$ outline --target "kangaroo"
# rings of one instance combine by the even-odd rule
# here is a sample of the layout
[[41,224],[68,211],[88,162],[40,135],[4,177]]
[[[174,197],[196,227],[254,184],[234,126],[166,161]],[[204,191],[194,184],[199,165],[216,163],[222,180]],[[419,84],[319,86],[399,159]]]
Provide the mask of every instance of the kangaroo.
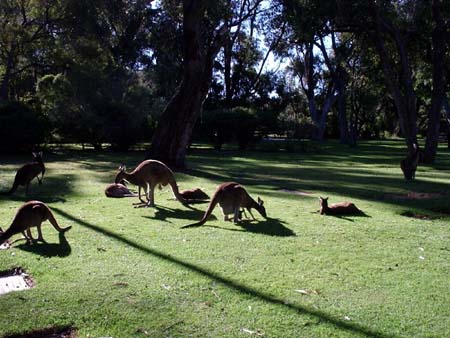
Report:
[[363,211],[358,208],[357,208],[355,204],[350,202],[342,202],[333,204],[329,206],[328,205],[328,198],[319,197],[320,209],[320,214],[323,215],[323,214],[328,215],[363,215],[364,213]]
[[[175,198],[183,204],[187,204],[187,201],[180,195],[173,172],[162,162],[155,160],[145,160],[138,165],[132,172],[128,173],[125,166],[120,166],[114,182],[119,183],[122,179],[138,186],[138,196],[140,201],[144,204],[151,207],[155,206],[154,201],[154,190],[157,185],[162,186],[170,185]],[[141,188],[143,189],[147,199],[147,202],[142,199],[141,194]]]
[[[42,158],[42,152],[37,153],[33,152],[33,161],[24,165],[20,168],[18,170],[15,176],[15,179],[12,187],[8,193],[8,196],[12,194],[17,190],[18,186],[26,186],[25,194],[28,194],[29,185],[32,180],[36,177],[40,186],[42,183],[45,171],[45,167]],[[40,173],[43,175],[39,178]]]
[[413,143],[413,151],[408,154],[407,157],[400,162],[400,166],[404,176],[406,180],[410,181],[411,180],[415,179],[415,173],[421,156],[421,152],[417,143]]
[[185,190],[181,191],[180,194],[185,200],[192,201],[204,201],[209,199],[209,197],[204,191],[199,188],[194,188],[196,189]]
[[127,188],[125,184],[121,183],[113,183],[108,185],[105,189],[105,195],[108,197],[114,198],[129,197],[137,197],[138,195],[134,193],[133,193]]
[[183,228],[203,225],[211,214],[217,203],[221,208],[224,216],[224,220],[230,220],[228,215],[233,214],[233,220],[235,224],[240,220],[241,214],[241,208],[247,209],[251,216],[255,219],[251,211],[252,208],[256,209],[264,218],[267,218],[266,212],[263,201],[259,197],[257,202],[248,194],[244,187],[234,182],[227,182],[220,185],[215,192],[203,217],[200,221],[183,227]]
[[4,232],[0,234],[0,245],[2,244],[12,236],[21,232],[27,240],[27,243],[32,243],[34,239],[31,233],[31,227],[37,227],[38,235],[37,241],[45,242],[45,241],[42,235],[41,227],[41,223],[47,220],[51,223],[56,230],[60,232],[64,232],[70,229],[71,225],[63,229],[59,226],[50,209],[47,205],[39,201],[29,201],[22,205],[17,212],[9,228]]

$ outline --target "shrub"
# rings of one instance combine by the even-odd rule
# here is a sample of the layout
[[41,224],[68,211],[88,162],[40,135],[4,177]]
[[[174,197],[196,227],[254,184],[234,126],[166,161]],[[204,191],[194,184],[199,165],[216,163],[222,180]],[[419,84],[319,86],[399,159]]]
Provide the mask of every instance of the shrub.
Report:
[[49,124],[47,119],[41,112],[34,109],[23,103],[7,101],[8,102],[0,102],[0,152],[30,151],[38,145],[44,143],[49,135]]

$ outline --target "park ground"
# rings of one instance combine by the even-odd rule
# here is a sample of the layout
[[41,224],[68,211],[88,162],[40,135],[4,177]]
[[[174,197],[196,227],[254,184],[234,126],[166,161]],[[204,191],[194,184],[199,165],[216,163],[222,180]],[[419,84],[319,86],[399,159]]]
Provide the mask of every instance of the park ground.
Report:
[[[188,171],[175,174],[181,189],[200,187],[211,196],[220,183],[233,180],[243,184],[254,198],[259,196],[264,200],[268,217],[266,221],[254,210],[257,222],[244,221],[238,225],[223,221],[218,208],[213,212],[216,217],[201,227],[181,229],[201,217],[208,204],[195,204],[190,209],[173,200],[167,187],[155,194],[156,208],[132,208],[136,198],[112,199],[104,197],[104,187],[113,181],[117,167],[122,163],[132,170],[143,158],[144,151],[122,153],[81,151],[76,149],[55,149],[43,155],[47,170],[42,187],[33,181],[27,198],[22,187],[12,198],[0,195],[0,219],[3,230],[9,225],[18,207],[26,200],[37,199],[47,203],[62,226],[73,226],[64,236],[60,236],[48,223],[44,223],[43,232],[48,244],[27,245],[17,241],[10,250],[0,250],[0,271],[21,266],[35,279],[35,288],[0,296],[0,336],[30,331],[39,328],[73,326],[82,337],[450,337],[450,151],[441,146],[435,166],[419,167],[415,182],[405,182],[398,165],[405,153],[402,141],[367,141],[352,149],[331,141],[321,144],[305,144],[296,152],[258,150],[245,152],[230,149],[220,152],[195,146],[187,157]],[[334,217],[318,215],[318,196],[328,196],[331,203],[349,199],[365,212],[367,217]],[[2,157],[0,163],[0,191],[9,190],[18,166],[30,160],[30,155]]]

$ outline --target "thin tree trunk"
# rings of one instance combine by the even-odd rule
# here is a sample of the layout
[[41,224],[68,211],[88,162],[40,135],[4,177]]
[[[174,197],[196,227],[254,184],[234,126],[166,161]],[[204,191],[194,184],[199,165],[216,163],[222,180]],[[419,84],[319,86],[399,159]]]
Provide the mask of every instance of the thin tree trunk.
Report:
[[[371,1],[371,7],[373,16],[375,17],[376,29],[375,35],[376,45],[380,58],[384,75],[386,86],[392,97],[396,106],[401,130],[405,139],[409,153],[414,153],[414,146],[417,142],[417,124],[416,97],[413,86],[411,70],[408,57],[404,43],[399,31],[394,27],[385,21],[381,17],[375,1]],[[389,33],[395,42],[400,69],[396,70],[394,66],[395,62],[390,58],[385,46],[383,33]]]
[[431,104],[428,114],[428,126],[426,143],[422,160],[425,163],[433,163],[436,155],[438,142],[441,112],[445,95],[445,81],[444,77],[445,71],[445,67],[444,62],[447,38],[446,30],[444,21],[442,17],[442,1],[438,0],[433,0],[432,5],[432,12],[435,23],[435,26],[432,33],[432,42],[433,50],[432,54],[433,74],[433,84]]

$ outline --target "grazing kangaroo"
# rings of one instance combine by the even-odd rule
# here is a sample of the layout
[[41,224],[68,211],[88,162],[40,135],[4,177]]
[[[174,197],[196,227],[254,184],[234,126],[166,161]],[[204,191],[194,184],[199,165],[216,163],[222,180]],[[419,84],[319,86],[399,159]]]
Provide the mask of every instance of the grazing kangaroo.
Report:
[[180,192],[180,194],[185,200],[192,201],[204,201],[209,199],[209,197],[204,191],[199,188],[193,188],[195,189],[184,190]]
[[421,152],[417,143],[413,143],[413,151],[408,154],[407,157],[400,162],[400,166],[406,180],[411,180],[415,179],[415,173],[421,156]]
[[328,198],[319,197],[320,209],[320,214],[323,215],[323,214],[328,215],[364,215],[364,212],[358,208],[357,208],[355,204],[350,202],[342,202],[333,204],[329,206],[328,205]]
[[120,183],[113,183],[108,185],[105,189],[105,195],[108,197],[114,198],[131,197],[137,197],[138,195],[134,193],[131,192],[124,184]]
[[240,220],[241,212],[241,208],[247,209],[252,217],[255,219],[251,211],[252,208],[256,209],[264,218],[267,218],[266,212],[263,201],[259,197],[257,202],[248,194],[244,187],[234,182],[228,182],[220,185],[215,192],[203,217],[200,221],[183,227],[183,228],[203,225],[211,214],[217,203],[221,208],[224,216],[224,220],[230,220],[228,215],[233,214],[233,220],[235,224]]
[[[187,201],[180,195],[173,172],[162,162],[155,160],[145,160],[138,165],[132,172],[128,173],[125,166],[120,166],[114,182],[119,183],[122,179],[138,186],[138,196],[141,202],[149,206],[154,206],[154,190],[157,185],[162,186],[170,185],[172,189],[175,198],[183,204],[187,204]],[[141,188],[143,189],[147,199],[146,203],[141,196]]]
[[[29,185],[32,180],[36,177],[38,180],[40,186],[42,183],[45,171],[45,167],[42,158],[42,152],[37,153],[33,152],[33,161],[22,166],[16,173],[14,182],[12,187],[8,193],[10,195],[14,193],[17,190],[18,186],[26,186],[26,190],[25,193],[28,194]],[[41,172],[42,174],[41,178],[38,176]]]
[[69,230],[71,226],[64,228],[60,227],[57,222],[48,206],[42,202],[38,201],[29,201],[22,205],[17,212],[9,228],[4,232],[0,234],[0,245],[14,235],[22,232],[28,243],[35,241],[32,236],[30,228],[33,227],[37,227],[38,235],[37,241],[45,242],[45,241],[42,235],[41,227],[41,223],[47,220],[50,222],[57,231],[62,232]]

